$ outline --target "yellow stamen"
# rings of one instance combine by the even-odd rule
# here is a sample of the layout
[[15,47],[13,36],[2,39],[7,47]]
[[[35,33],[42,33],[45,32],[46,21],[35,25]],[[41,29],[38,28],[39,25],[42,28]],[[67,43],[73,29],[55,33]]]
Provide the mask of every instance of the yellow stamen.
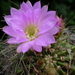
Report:
[[28,25],[25,30],[26,36],[30,41],[35,39],[37,36],[38,31],[39,33],[38,27],[34,25]]

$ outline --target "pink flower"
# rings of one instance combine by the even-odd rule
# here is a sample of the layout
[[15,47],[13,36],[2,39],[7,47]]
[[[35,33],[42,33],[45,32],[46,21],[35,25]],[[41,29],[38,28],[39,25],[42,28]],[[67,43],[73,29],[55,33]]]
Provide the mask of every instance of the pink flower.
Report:
[[56,17],[58,21],[56,25],[60,26],[59,27],[59,30],[58,35],[60,35],[63,30],[65,26],[64,27],[65,23],[62,18],[63,17],[60,17],[56,16]]
[[57,24],[60,28],[61,26],[62,28],[63,22],[62,18],[59,18],[57,15],[56,17],[58,21]]
[[10,12],[11,14],[12,15],[8,15],[4,17],[5,20],[8,25],[9,26],[5,26],[3,29],[3,31],[7,34],[11,36],[10,40],[9,38],[7,42],[11,44],[20,44],[17,49],[18,54],[20,52],[26,53],[24,52],[26,52],[31,48],[33,48],[35,51],[40,52],[42,51],[42,46],[47,46],[47,45],[55,43],[55,39],[53,35],[57,33],[58,33],[59,29],[59,28],[56,24],[58,20],[57,20],[56,16],[56,12],[54,11],[48,11],[48,6],[46,5],[45,4],[42,8],[41,5],[40,1],[36,2],[32,7],[32,4],[29,2],[31,1],[27,1],[25,4],[24,1],[21,5],[19,10],[15,9],[16,8],[11,8]]

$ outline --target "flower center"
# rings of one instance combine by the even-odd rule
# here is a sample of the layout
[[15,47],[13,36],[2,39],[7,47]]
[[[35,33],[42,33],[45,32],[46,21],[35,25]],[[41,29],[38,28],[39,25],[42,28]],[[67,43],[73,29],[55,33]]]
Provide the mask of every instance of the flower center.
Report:
[[38,27],[37,27],[34,25],[28,25],[25,30],[26,36],[30,41],[35,39],[37,36],[38,31],[39,33]]

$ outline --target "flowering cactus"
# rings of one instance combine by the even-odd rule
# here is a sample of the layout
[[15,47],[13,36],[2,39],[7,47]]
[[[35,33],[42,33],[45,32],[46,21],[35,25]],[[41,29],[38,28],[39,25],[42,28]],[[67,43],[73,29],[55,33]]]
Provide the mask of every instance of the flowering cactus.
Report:
[[[7,62],[9,66],[6,65],[5,68],[3,65],[4,70],[3,72],[5,72],[9,70],[10,75],[12,74],[15,75],[15,72],[18,75],[52,75],[61,75],[59,74],[66,75],[70,75],[72,71],[74,71],[75,69],[74,58],[73,58],[75,54],[74,55],[75,46],[72,45],[68,42],[67,42],[65,38],[69,38],[68,35],[62,34],[65,32],[63,31],[62,31],[64,27],[64,23],[65,24],[61,17],[59,17],[56,15],[56,11],[48,11],[48,6],[46,5],[45,4],[42,8],[40,1],[36,2],[32,7],[32,5],[30,1],[28,1],[25,3],[23,2],[20,7],[20,9],[11,8],[10,12],[11,14],[12,15],[7,15],[3,17],[8,25],[8,26],[3,27],[3,31],[10,36],[12,37],[10,38],[9,38],[7,42],[11,44],[19,44],[18,48],[17,49],[17,53],[14,50],[14,48],[15,50],[17,45],[10,45],[6,46],[7,48],[4,47],[4,43],[2,43],[2,44],[4,48],[4,51],[2,47],[2,50],[3,56],[2,56],[4,60],[5,60],[6,60],[5,64]],[[33,48],[34,52],[32,51],[27,52],[28,50],[32,50]],[[0,66],[2,66],[4,62],[5,61],[1,61],[2,65]],[[13,69],[13,70],[10,74],[10,70]],[[20,54],[17,54],[18,52]],[[35,53],[38,52],[40,53]],[[8,60],[8,62],[6,61]],[[51,45],[52,44],[54,45]],[[28,53],[25,53],[26,52]],[[6,57],[7,56],[9,57]],[[4,58],[5,56],[5,59]],[[9,69],[6,69],[7,68]]]
[[7,34],[11,36],[10,40],[9,38],[7,42],[11,44],[20,44],[17,49],[18,54],[20,52],[26,53],[24,52],[26,52],[30,49],[32,48],[33,49],[38,52],[41,52],[42,50],[42,46],[47,46],[47,45],[55,43],[55,39],[53,35],[57,33],[58,33],[59,29],[60,29],[58,24],[59,22],[57,21],[59,21],[57,17],[56,19],[56,11],[48,11],[48,6],[46,5],[45,4],[42,8],[41,5],[40,1],[36,2],[32,7],[32,5],[30,1],[28,1],[25,3],[23,2],[18,10],[14,8],[10,8],[12,9],[10,11],[11,15],[8,15],[4,16],[4,18],[5,20],[8,25],[9,26],[5,26],[3,29],[3,31]]

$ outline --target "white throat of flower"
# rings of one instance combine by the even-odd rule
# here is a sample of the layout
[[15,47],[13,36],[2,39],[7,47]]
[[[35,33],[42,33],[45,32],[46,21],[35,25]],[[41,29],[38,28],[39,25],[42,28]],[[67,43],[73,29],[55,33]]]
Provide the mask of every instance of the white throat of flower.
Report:
[[35,37],[36,39],[38,35],[37,35],[39,31],[38,27],[34,25],[28,25],[25,30],[26,38],[30,40],[31,41],[35,39]]

